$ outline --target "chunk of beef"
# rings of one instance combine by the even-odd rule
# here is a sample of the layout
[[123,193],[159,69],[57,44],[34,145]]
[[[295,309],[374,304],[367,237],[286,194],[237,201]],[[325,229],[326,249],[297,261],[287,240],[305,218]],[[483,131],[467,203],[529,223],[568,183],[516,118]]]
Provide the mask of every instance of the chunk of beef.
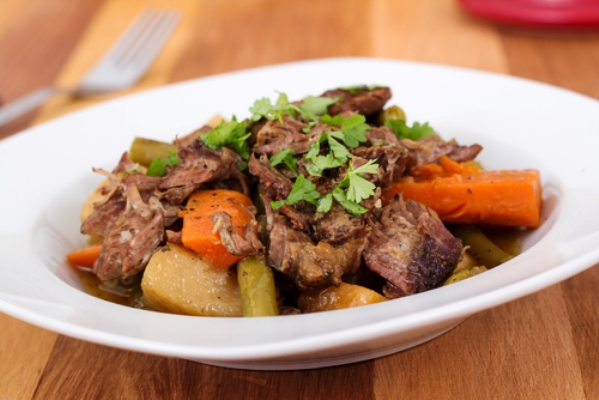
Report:
[[108,236],[114,225],[121,216],[125,210],[127,202],[123,196],[119,194],[118,196],[114,196],[112,197],[98,208],[95,208],[93,212],[83,221],[80,230],[82,234],[92,235],[96,235],[104,237]]
[[401,145],[408,149],[412,156],[412,160],[410,163],[410,168],[421,165],[437,162],[445,155],[457,162],[462,162],[469,161],[475,158],[482,149],[480,145],[461,146],[453,139],[447,142],[437,135],[432,135],[421,138],[417,141],[413,141],[409,139],[404,139],[400,140]]
[[230,214],[223,212],[218,212],[209,217],[214,224],[214,231],[218,232],[220,237],[221,242],[227,251],[231,254],[236,256],[261,255],[263,251],[263,246],[259,238],[259,223],[254,219],[246,226],[244,236],[241,236],[233,227]]
[[126,200],[123,194],[123,185],[136,185],[142,199],[147,202],[161,182],[161,178],[149,176],[138,172],[125,174],[124,172],[135,170],[139,166],[131,160],[126,151],[121,158],[119,163],[112,173],[99,169],[93,170],[108,177],[109,184],[101,190],[104,198],[94,204],[94,211],[83,222],[81,226],[81,232],[84,234],[91,234],[106,237],[112,229],[115,223],[122,215],[126,207]]
[[404,148],[397,148],[387,146],[383,147],[360,147],[351,150],[354,157],[352,162],[355,169],[362,165],[368,160],[376,160],[379,167],[377,174],[369,179],[378,186],[385,188],[398,180],[403,174],[408,163],[412,158],[409,152]]
[[340,101],[328,107],[328,114],[333,116],[344,112],[351,111],[368,116],[375,114],[381,111],[386,103],[391,97],[391,89],[384,87],[378,87],[371,90],[365,86],[361,86],[352,90],[340,89],[342,88],[327,91],[321,95],[322,97],[335,98],[342,96]]
[[366,137],[368,141],[371,146],[378,147],[389,146],[401,149],[405,148],[401,144],[399,140],[392,129],[386,126],[381,126],[379,127],[373,127],[366,132]]
[[254,153],[261,155],[266,155],[271,156],[285,149],[290,148],[294,150],[294,154],[299,154],[307,152],[311,143],[309,137],[301,131],[306,125],[289,116],[285,115],[282,118],[283,124],[277,119],[268,121],[261,127],[256,136],[256,142],[253,148]]
[[249,190],[245,176],[237,169],[241,159],[236,153],[225,147],[217,151],[211,149],[206,146],[199,139],[194,142],[192,146],[179,149],[179,156],[181,159],[181,164],[172,168],[163,179],[159,187],[160,191],[160,197],[164,198],[173,204],[178,205],[182,204],[185,199],[203,183],[212,181],[225,180],[230,178],[237,179],[244,189],[244,193],[248,194]]
[[258,178],[259,180],[261,189],[272,199],[279,200],[286,199],[291,191],[293,184],[290,180],[274,168],[270,166],[268,159],[263,155],[259,160],[252,154],[249,161],[248,166],[250,174]]
[[182,137],[176,137],[175,144],[180,148],[191,147],[198,138],[200,133],[207,133],[213,130],[213,126],[205,125],[200,128]]
[[344,208],[337,203],[335,203],[329,212],[316,214],[313,219],[314,236],[317,241],[321,241],[333,244],[339,244],[344,243],[353,239],[362,238],[366,236],[368,231],[366,225],[366,221],[364,216],[356,217],[346,212]]
[[125,185],[124,193],[127,201],[127,207],[104,240],[100,254],[93,266],[93,272],[102,280],[108,280],[118,278],[128,278],[138,273],[144,269],[151,256],[164,238],[164,218],[161,212],[153,209],[143,201],[135,184]]
[[365,245],[365,239],[355,239],[338,246],[334,246],[322,241],[315,244],[307,233],[293,229],[289,225],[285,216],[272,210],[269,197],[262,197],[265,204],[267,219],[267,229],[269,233],[269,249],[267,263],[270,267],[290,277],[299,289],[303,290],[310,286],[339,285],[343,274],[356,269],[361,261],[361,255]]
[[385,278],[389,282],[384,292],[391,297],[399,297],[421,292],[440,286],[451,274],[459,262],[462,249],[461,241],[453,236],[439,220],[435,219],[424,206],[411,200],[404,201],[397,197],[386,206],[371,213],[368,219],[371,230],[363,255],[368,268]]

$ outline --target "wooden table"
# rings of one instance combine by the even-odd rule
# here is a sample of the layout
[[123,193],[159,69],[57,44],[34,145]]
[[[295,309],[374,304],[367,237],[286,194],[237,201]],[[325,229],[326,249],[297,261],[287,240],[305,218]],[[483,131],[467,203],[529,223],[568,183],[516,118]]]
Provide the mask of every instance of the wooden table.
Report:
[[[286,2],[282,1],[184,0],[1,0],[0,5],[0,98],[6,102],[42,85],[74,83],[145,5],[179,8],[185,15],[176,32],[145,78],[131,90],[136,91],[176,81],[250,67],[313,58],[337,56],[370,56],[422,61],[474,68],[538,80],[599,98],[599,34],[514,31],[475,20],[462,12],[452,0],[355,0]],[[283,372],[257,372],[223,369],[180,360],[118,350],[65,337],[0,314],[0,399],[178,399],[195,398],[325,399],[463,398],[482,399],[515,398],[570,399],[599,398],[599,301],[596,288],[599,284],[599,270],[597,266],[573,278],[530,296],[475,315],[444,336],[402,353],[358,364],[318,370]],[[41,109],[0,129],[0,139],[32,125],[123,94],[119,93],[86,100],[55,98]]]

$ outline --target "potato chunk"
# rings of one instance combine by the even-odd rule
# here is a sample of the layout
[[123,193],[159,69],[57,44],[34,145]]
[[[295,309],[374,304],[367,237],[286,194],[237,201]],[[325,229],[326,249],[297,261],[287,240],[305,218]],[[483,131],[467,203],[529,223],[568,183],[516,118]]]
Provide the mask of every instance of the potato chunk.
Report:
[[307,313],[340,309],[354,307],[381,302],[387,300],[384,296],[374,291],[361,286],[343,283],[338,287],[332,286],[324,288],[311,288],[303,292],[298,299],[298,306],[303,313]]
[[212,267],[197,254],[180,245],[170,244],[156,252],[150,260],[144,273],[141,286],[144,294],[144,301],[151,308],[159,311],[190,315],[205,316],[222,316],[233,317],[242,316],[242,306],[240,292],[235,272]]

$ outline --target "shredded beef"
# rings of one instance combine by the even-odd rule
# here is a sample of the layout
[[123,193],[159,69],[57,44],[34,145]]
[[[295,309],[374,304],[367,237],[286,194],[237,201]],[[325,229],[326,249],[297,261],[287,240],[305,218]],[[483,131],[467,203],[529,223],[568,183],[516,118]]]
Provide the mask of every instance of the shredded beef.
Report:
[[290,148],[294,150],[294,154],[304,153],[308,151],[310,144],[310,138],[301,131],[306,125],[286,115],[282,117],[283,124],[277,119],[271,121],[267,121],[260,129],[257,133],[256,140],[253,150],[256,154],[261,155],[265,154],[271,156],[285,149]]
[[315,244],[307,233],[293,229],[289,225],[285,216],[272,210],[269,197],[262,197],[265,204],[267,219],[267,229],[269,233],[269,249],[267,263],[270,267],[290,277],[299,289],[303,290],[312,286],[339,285],[344,274],[354,270],[360,265],[362,252],[365,245],[365,239],[355,239],[337,246],[322,241]]
[[333,244],[340,244],[357,238],[361,238],[365,237],[368,231],[366,225],[365,216],[356,217],[346,212],[344,208],[336,203],[329,212],[317,214],[313,217],[314,236],[317,241],[321,241]]
[[353,163],[355,169],[366,163],[367,160],[375,160],[379,166],[378,173],[373,176],[371,175],[369,180],[378,186],[385,188],[389,186],[400,178],[406,169],[406,166],[412,157],[406,149],[399,149],[386,146],[384,147],[359,147],[351,151],[354,156]]
[[261,255],[263,250],[263,246],[259,238],[259,225],[255,219],[252,219],[249,225],[245,227],[245,236],[240,236],[232,225],[231,216],[225,212],[216,212],[209,218],[214,224],[213,232],[218,232],[220,237],[221,242],[227,251],[231,254],[236,256]]
[[410,164],[410,168],[421,165],[437,162],[445,155],[457,162],[462,162],[469,161],[475,158],[482,149],[482,147],[476,144],[469,146],[461,146],[453,139],[447,142],[437,135],[426,136],[416,141],[405,139],[400,140],[401,145],[408,149],[413,158]]
[[93,272],[102,280],[131,277],[144,269],[151,256],[162,241],[164,236],[164,218],[161,212],[150,208],[148,204],[144,203],[135,184],[125,185],[124,193],[127,200],[126,209],[105,238],[100,254],[93,266]]
[[82,234],[96,235],[104,237],[108,236],[116,221],[120,218],[126,207],[126,201],[123,196],[119,194],[118,196],[114,196],[100,207],[95,209],[83,222],[80,229]]
[[404,201],[397,197],[386,206],[371,213],[368,219],[371,230],[363,255],[368,268],[385,278],[389,282],[384,292],[391,297],[399,297],[421,292],[440,286],[452,273],[460,259],[462,248],[460,240],[454,237],[439,220],[435,219],[425,207],[411,200]]
[[191,146],[180,148],[178,153],[182,163],[169,171],[160,184],[160,197],[164,198],[174,205],[181,205],[185,199],[203,183],[211,181],[224,180],[231,178],[238,180],[244,189],[244,193],[249,194],[249,190],[245,177],[237,168],[242,159],[231,150],[225,147],[219,150],[213,150],[204,145],[202,141],[198,139]]
[[212,131],[214,128],[208,125],[205,125],[200,128],[180,138],[176,138],[175,143],[178,147],[182,148],[192,146],[198,138],[200,133],[206,133]]
[[339,114],[349,111],[354,112],[368,116],[375,114],[381,111],[386,103],[391,97],[391,89],[384,87],[378,87],[371,90],[364,86],[352,90],[340,89],[342,88],[327,91],[320,96],[324,97],[333,98],[343,97],[340,101],[328,107],[328,114],[333,116]]
[[161,178],[149,176],[138,172],[124,174],[125,172],[137,170],[138,165],[131,160],[128,153],[126,151],[122,156],[116,168],[110,173],[100,169],[94,169],[94,171],[100,173],[108,178],[109,184],[102,189],[103,199],[94,204],[94,211],[83,222],[81,226],[81,233],[86,234],[91,234],[106,237],[112,229],[115,223],[122,215],[125,210],[127,202],[123,194],[123,185],[135,185],[141,197],[144,201],[148,201],[151,196],[161,182]]
[[249,161],[248,166],[250,174],[258,178],[260,182],[260,186],[271,199],[279,200],[286,199],[291,191],[293,184],[290,180],[271,166],[267,158],[263,156],[259,160],[252,154]]
[[376,147],[390,146],[395,148],[404,149],[399,140],[392,129],[386,126],[382,126],[378,127],[373,127],[366,132],[366,137],[370,145]]

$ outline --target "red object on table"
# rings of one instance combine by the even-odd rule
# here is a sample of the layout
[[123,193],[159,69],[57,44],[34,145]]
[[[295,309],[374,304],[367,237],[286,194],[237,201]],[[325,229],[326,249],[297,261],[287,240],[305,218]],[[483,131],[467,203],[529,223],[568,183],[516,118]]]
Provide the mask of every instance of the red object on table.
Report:
[[458,0],[463,8],[472,14],[481,18],[502,24],[532,27],[592,28],[599,28],[599,0]]

